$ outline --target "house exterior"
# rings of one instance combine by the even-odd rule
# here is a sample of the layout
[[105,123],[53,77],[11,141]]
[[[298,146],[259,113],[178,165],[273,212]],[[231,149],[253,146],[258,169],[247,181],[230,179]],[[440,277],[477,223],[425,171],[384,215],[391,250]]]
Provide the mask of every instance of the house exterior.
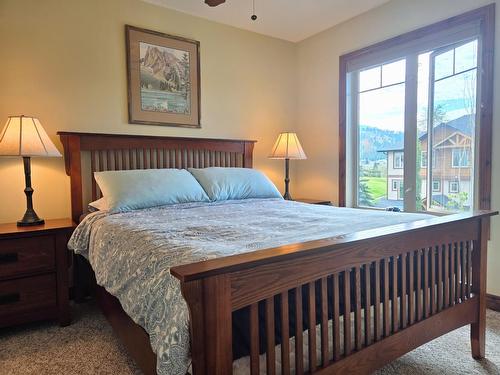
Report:
[[[472,154],[474,121],[473,115],[466,115],[448,122],[440,124],[433,129],[432,194],[433,205],[445,207],[455,204],[458,200],[465,209],[471,206],[473,173],[472,164],[473,152]],[[387,200],[392,201],[398,201],[403,200],[404,194],[403,186],[404,170],[404,147],[395,147],[390,149],[378,150],[387,154]],[[421,186],[420,195],[422,202],[426,204],[428,167],[427,162],[428,134],[424,133],[419,138],[419,150],[417,171]]]

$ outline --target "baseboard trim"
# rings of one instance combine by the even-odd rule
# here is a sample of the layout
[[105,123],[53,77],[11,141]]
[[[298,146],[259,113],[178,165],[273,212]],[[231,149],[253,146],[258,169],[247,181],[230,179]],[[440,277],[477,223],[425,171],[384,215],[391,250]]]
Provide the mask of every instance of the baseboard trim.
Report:
[[486,299],[487,308],[500,312],[500,296],[493,295],[491,294],[487,294]]

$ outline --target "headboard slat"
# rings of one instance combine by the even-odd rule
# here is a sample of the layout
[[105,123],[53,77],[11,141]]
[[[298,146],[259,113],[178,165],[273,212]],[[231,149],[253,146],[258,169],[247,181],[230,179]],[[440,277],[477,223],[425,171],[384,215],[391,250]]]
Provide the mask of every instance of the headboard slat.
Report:
[[[239,167],[253,168],[253,149],[255,141],[249,140],[235,140],[196,138],[101,134],[95,133],[58,132],[64,148],[64,152],[66,172],[71,181],[71,204],[73,220],[78,221],[82,213],[86,212],[86,205],[83,199],[84,195],[83,176],[90,176],[91,184],[91,195],[92,201],[102,196],[93,176],[94,171],[166,168],[186,168],[191,167],[202,168],[214,166]],[[82,160],[82,153],[90,153],[90,166],[83,171]]]

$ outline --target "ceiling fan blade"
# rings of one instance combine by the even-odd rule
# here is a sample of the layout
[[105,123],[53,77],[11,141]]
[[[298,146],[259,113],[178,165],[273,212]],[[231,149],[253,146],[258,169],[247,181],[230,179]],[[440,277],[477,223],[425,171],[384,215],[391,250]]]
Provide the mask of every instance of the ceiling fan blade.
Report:
[[225,3],[225,0],[205,0],[205,3],[210,6],[213,7],[217,6],[223,3]]

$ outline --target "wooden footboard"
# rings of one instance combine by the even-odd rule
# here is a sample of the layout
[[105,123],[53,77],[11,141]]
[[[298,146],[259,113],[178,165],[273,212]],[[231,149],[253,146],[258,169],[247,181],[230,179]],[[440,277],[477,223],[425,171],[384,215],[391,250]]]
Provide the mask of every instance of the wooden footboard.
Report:
[[[369,373],[430,340],[462,326],[471,324],[472,355],[476,358],[484,357],[485,331],[486,255],[489,218],[494,212],[479,211],[472,214],[461,214],[398,225],[336,237],[264,250],[172,268],[171,272],[181,281],[182,291],[190,309],[193,370],[195,374],[230,374],[233,370],[233,313],[246,310],[251,374],[259,374],[259,354],[265,353],[265,369],[268,375],[277,372],[275,359],[280,358],[281,373],[346,373]],[[262,324],[266,329],[262,337]]]

